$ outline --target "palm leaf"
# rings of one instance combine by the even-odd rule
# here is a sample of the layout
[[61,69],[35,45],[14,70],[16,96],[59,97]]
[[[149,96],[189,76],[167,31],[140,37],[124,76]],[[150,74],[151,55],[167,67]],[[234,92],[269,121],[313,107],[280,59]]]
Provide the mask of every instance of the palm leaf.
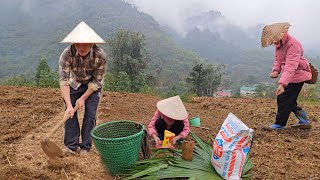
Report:
[[157,177],[158,179],[171,178],[186,178],[198,180],[210,179],[214,180],[216,179],[218,180],[223,179],[216,173],[212,173],[204,171],[195,170],[182,168],[173,166],[169,166],[165,171],[160,171],[152,173],[151,173],[149,177]]
[[200,148],[206,152],[211,156],[212,152],[212,146],[209,145],[203,141],[202,140],[201,138],[200,138],[192,132],[190,130],[190,134],[191,136],[196,142],[200,147]]
[[159,163],[152,165],[154,166],[149,166],[149,167],[145,169],[130,176],[124,179],[124,180],[128,180],[135,179],[139,177],[140,177],[150,174],[154,172],[156,172],[160,170],[168,167],[168,164],[159,164],[161,163],[157,164]]
[[[161,149],[157,150],[151,158],[151,159],[144,160],[136,162],[133,168],[128,169],[124,171],[123,175],[127,176],[125,180],[133,179],[152,180],[170,178],[187,178],[195,180],[211,179],[215,180],[222,179],[218,173],[216,172],[211,163],[212,147],[208,144],[201,140],[198,136],[191,132],[190,134],[197,144],[194,149],[193,157],[193,161],[186,161],[181,158],[181,150]],[[251,177],[249,171],[252,167],[252,162],[249,153],[246,159],[242,173],[242,178],[246,179]],[[165,156],[161,158],[156,158],[156,155],[163,154],[164,152]]]
[[245,179],[245,178],[249,178],[250,180],[251,174],[249,174],[250,168],[251,170],[253,166],[251,156],[250,158],[250,154],[247,154],[245,162],[243,168],[241,177]]

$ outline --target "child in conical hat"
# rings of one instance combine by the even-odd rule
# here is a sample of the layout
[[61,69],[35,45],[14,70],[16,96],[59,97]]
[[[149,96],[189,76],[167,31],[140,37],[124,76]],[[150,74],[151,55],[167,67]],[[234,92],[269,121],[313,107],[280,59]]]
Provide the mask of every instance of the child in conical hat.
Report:
[[171,142],[172,144],[176,144],[177,140],[186,138],[190,130],[189,129],[188,113],[180,97],[179,96],[175,96],[157,102],[157,109],[155,112],[153,117],[150,122],[148,126],[149,135],[154,138],[156,144],[160,144],[161,142],[164,138],[164,130],[168,130],[176,135],[172,140]]

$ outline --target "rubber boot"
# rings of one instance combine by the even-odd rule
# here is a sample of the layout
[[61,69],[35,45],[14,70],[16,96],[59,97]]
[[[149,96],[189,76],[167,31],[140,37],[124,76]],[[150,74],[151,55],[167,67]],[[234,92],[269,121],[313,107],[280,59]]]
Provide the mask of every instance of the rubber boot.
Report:
[[285,128],[285,126],[282,126],[277,124],[273,124],[263,129],[270,130],[280,130]]
[[311,126],[307,117],[307,115],[305,111],[304,110],[300,110],[296,112],[294,112],[295,115],[299,120],[298,124],[293,125],[292,127],[294,128],[309,129],[311,128]]

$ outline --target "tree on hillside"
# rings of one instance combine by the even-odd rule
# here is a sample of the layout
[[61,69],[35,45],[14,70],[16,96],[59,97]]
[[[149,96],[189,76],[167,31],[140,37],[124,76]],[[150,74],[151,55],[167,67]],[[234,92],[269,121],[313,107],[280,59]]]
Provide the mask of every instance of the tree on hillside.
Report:
[[115,91],[115,85],[116,81],[114,75],[110,72],[106,72],[104,76],[104,89],[108,91]]
[[41,87],[50,87],[55,88],[59,87],[58,73],[54,71],[51,72],[41,71],[39,82],[38,86]]
[[50,72],[50,68],[48,64],[46,59],[45,58],[41,58],[39,61],[38,65],[36,69],[36,76],[35,74],[36,85],[39,85],[40,80],[41,76],[41,74],[49,74]]
[[206,76],[206,84],[205,88],[206,92],[206,96],[212,96],[214,92],[215,92],[222,82],[222,76],[224,73],[225,66],[223,65],[213,66],[215,65],[209,64],[211,65],[207,65],[206,68],[207,75]]
[[126,92],[130,91],[131,82],[127,73],[125,72],[119,72],[119,73],[116,77],[115,87],[115,91],[122,92]]
[[145,49],[144,45],[144,37],[140,33],[136,32],[132,32],[124,30],[117,31],[116,37],[109,39],[109,43],[111,50],[112,62],[112,66],[111,71],[116,75],[120,72],[126,72],[129,76],[131,80],[146,68],[147,61]]
[[195,93],[199,96],[213,96],[213,94],[219,86],[221,83],[222,76],[224,71],[224,66],[218,65],[220,66],[208,65],[200,64],[196,64],[190,73],[190,75],[186,80],[186,81],[190,86],[190,90]]
[[36,71],[35,79],[36,81],[36,85],[40,87],[59,87],[58,78],[58,73],[54,71],[51,71],[46,59],[42,58],[41,60],[40,58]]
[[147,83],[146,79],[146,75],[143,73],[139,73],[131,83],[132,83],[131,86],[133,92],[140,92],[140,91]]
[[186,80],[188,84],[189,83],[191,87],[190,88],[191,91],[196,93],[199,96],[203,95],[202,94],[202,86],[204,86],[205,82],[204,76],[205,78],[206,74],[206,73],[203,67],[203,64],[195,64],[197,65],[193,67],[192,72],[190,72],[190,78],[189,76]]
[[130,84],[130,90],[133,92],[137,92],[139,89],[134,82],[139,82],[139,83],[143,82],[145,83],[146,81],[142,79],[142,75],[145,70],[147,66],[147,60],[145,46],[144,37],[140,33],[136,32],[132,32],[124,30],[119,30],[114,38],[110,38],[109,42],[111,53],[112,60],[111,61],[111,71],[115,76],[119,76],[120,72],[125,72],[129,76]]

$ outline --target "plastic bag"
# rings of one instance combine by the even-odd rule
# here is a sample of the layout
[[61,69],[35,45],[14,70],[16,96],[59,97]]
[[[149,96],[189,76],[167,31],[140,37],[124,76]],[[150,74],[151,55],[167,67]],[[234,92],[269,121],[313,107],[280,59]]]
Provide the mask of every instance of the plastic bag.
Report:
[[219,132],[216,137],[213,144],[213,150],[211,160],[211,162],[217,173],[225,179],[240,179],[241,177],[242,169],[247,155],[250,149],[251,143],[253,136],[253,129],[248,128],[244,123],[233,114],[230,112],[228,116],[221,127]]
[[162,148],[171,148],[172,146],[171,141],[175,136],[175,134],[167,130],[165,130],[164,133],[164,139],[162,143]]

